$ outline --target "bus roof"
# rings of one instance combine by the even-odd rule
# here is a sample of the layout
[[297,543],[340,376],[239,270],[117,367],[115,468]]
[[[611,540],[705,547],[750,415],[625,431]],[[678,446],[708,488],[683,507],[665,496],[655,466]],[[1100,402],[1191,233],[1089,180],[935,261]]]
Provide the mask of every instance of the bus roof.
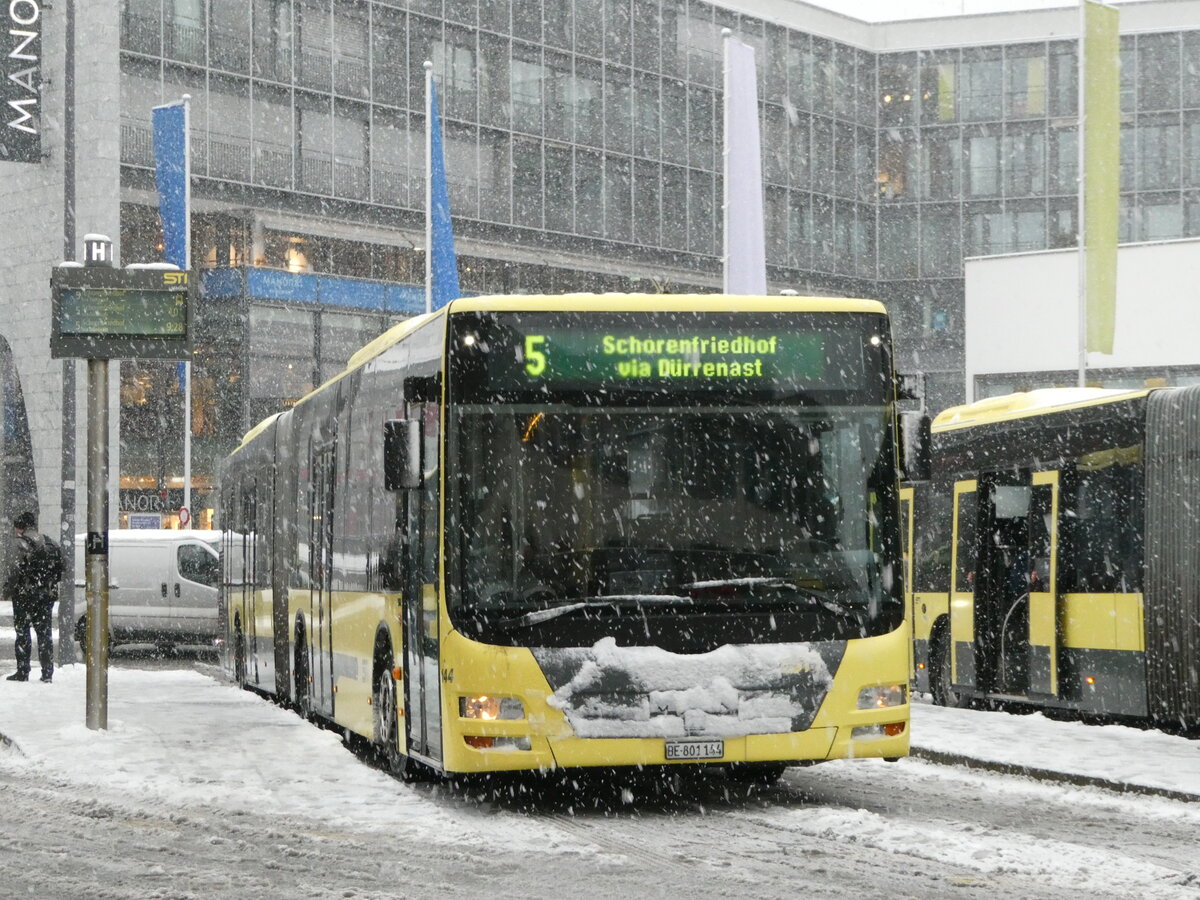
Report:
[[935,417],[931,430],[936,433],[1047,414],[1053,412],[1133,399],[1148,395],[1153,389],[1048,388],[987,398],[968,404],[948,408]]
[[515,295],[462,298],[451,302],[449,308],[452,312],[484,310],[503,311],[596,311],[615,312],[651,310],[673,312],[699,311],[704,312],[848,312],[885,313],[884,305],[880,301],[855,298],[774,295],[758,296],[715,294],[641,294],[613,293],[574,293],[555,295]]

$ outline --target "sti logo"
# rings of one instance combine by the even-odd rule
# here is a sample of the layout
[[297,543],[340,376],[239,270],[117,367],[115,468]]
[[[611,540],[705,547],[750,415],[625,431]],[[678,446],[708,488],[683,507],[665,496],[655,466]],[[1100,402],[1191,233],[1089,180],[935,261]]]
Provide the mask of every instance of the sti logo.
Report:
[[165,272],[163,275],[163,283],[167,286],[184,286],[188,284],[188,273],[184,272]]

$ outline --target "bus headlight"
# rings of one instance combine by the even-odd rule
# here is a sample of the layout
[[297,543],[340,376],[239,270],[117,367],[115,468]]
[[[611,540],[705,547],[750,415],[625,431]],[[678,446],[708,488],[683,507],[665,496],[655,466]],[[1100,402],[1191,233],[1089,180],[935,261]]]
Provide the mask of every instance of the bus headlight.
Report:
[[460,717],[468,719],[485,720],[518,720],[524,718],[523,705],[519,699],[511,697],[495,697],[486,695],[460,697],[459,703],[460,711]]
[[858,696],[857,709],[878,709],[904,705],[906,701],[907,686],[899,684],[875,686],[862,689]]

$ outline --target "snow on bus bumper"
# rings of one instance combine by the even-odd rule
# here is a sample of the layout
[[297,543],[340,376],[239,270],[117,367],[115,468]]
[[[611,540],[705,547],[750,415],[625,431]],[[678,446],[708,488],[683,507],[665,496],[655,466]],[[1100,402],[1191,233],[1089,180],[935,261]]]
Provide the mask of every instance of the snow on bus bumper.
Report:
[[[851,757],[895,757],[908,753],[907,628],[888,635],[846,642],[721,648],[709,654],[678,656],[653,648],[622,648],[607,639],[590,648],[541,650],[480,645],[456,632],[447,637],[442,661],[454,663],[443,676],[444,710],[453,720],[444,745],[446,769],[463,772],[564,767],[648,766],[678,763],[784,762]],[[674,753],[680,743],[706,744],[685,755]],[[882,700],[862,708],[867,694]]]

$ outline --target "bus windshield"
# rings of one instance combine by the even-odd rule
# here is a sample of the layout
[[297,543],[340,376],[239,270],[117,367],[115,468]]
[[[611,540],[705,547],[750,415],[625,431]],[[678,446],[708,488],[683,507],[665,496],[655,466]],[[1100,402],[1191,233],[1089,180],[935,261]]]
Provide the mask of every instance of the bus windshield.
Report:
[[652,406],[636,392],[599,407],[585,391],[570,391],[562,402],[457,403],[452,409],[452,453],[458,476],[449,480],[450,612],[456,626],[474,638],[512,645],[548,646],[591,643],[603,637],[700,653],[723,643],[834,640],[884,633],[899,624],[903,606],[892,564],[898,548],[893,440],[889,405],[872,403],[747,402],[735,392],[690,393],[686,405],[666,406],[660,389]]

